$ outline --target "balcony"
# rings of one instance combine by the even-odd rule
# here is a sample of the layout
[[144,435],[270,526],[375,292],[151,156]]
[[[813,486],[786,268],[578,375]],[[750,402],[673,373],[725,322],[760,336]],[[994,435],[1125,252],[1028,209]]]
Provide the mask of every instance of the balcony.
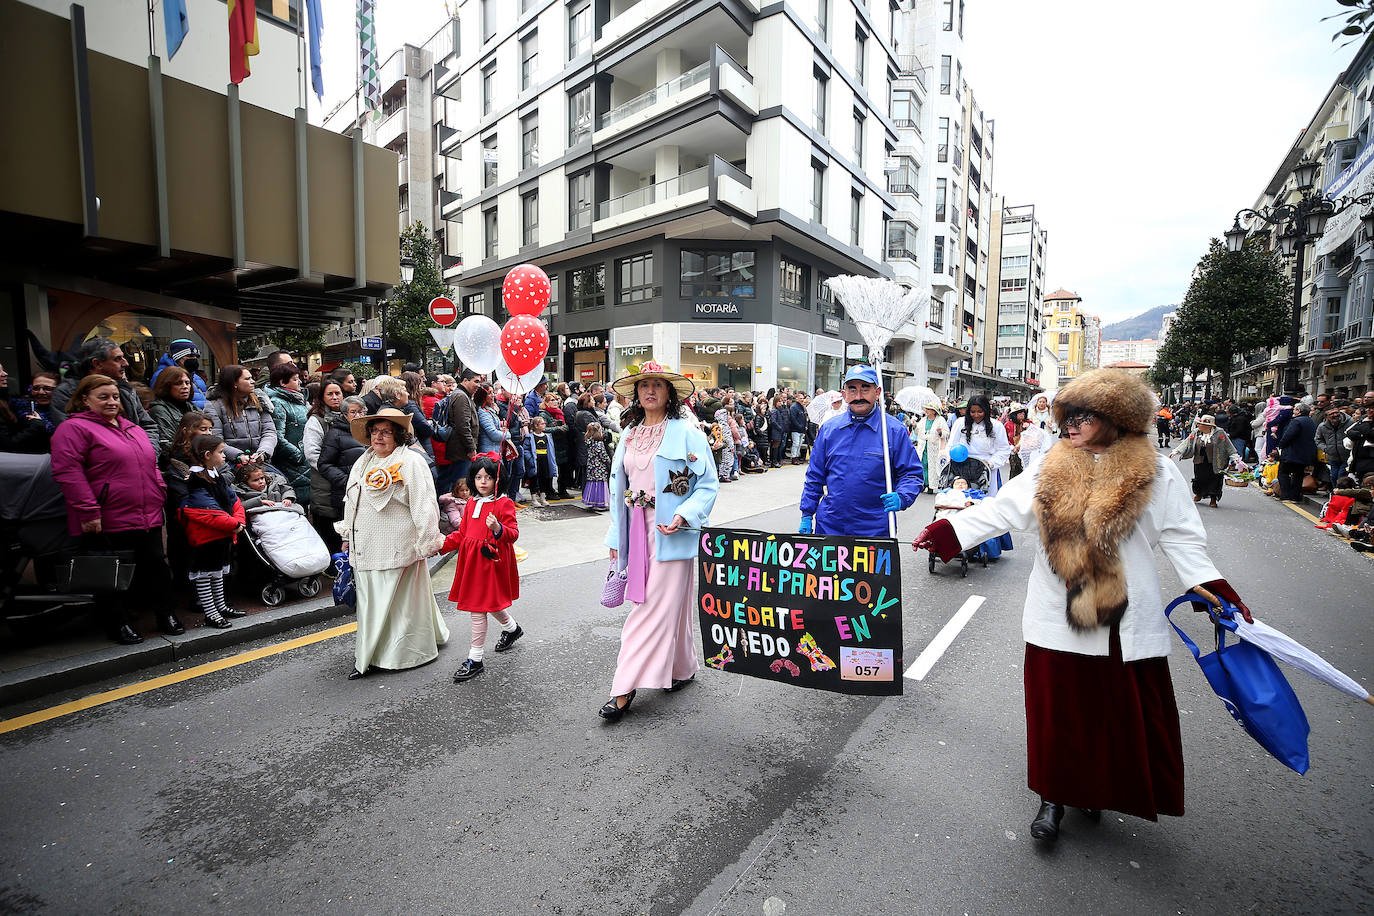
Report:
[[709,202],[713,188],[717,201],[750,217],[756,216],[757,210],[751,177],[718,156],[712,156],[708,164],[674,177],[635,190],[597,204],[593,230],[599,232],[639,220],[667,214],[685,207]]
[[917,254],[904,244],[899,244],[895,245],[888,245],[886,251],[886,259],[890,261],[899,259],[913,262],[917,262]]
[[1371,339],[1371,317],[1367,316],[1347,325],[1339,331],[1329,337],[1333,350],[1349,345]]
[[926,67],[917,55],[903,54],[897,54],[896,58],[899,68],[898,79],[913,79],[921,86],[922,90],[926,90],[924,75]]
[[594,142],[601,143],[624,131],[647,122],[705,96],[717,92],[731,99],[752,114],[757,114],[757,96],[752,77],[745,68],[719,46],[711,48],[710,59],[606,112],[597,118]]
[[410,173],[408,159],[406,156],[402,156],[397,159],[398,169],[398,187],[403,187],[409,184],[410,178]]
[[461,206],[463,199],[462,193],[441,189],[439,193],[440,215],[443,220],[457,220],[461,218]]
[[[688,0],[615,0],[610,3],[611,15],[607,22],[602,26],[600,38],[595,41],[593,48],[595,54],[599,55],[608,48],[673,11],[687,4]],[[761,11],[759,0],[740,0],[755,15]]]
[[441,123],[439,127],[439,147],[438,151],[441,155],[461,160],[461,133],[457,130]]
[[[597,118],[597,133],[619,125],[626,126],[624,122],[657,106],[663,111],[706,93],[702,91],[689,93],[688,90],[708,82],[712,65],[707,61],[692,68],[675,78],[659,85],[640,95],[614,108]],[[665,103],[673,99],[672,107]],[[637,120],[647,120],[651,114]]]
[[372,142],[377,146],[389,147],[406,134],[407,120],[406,116],[407,107],[402,105],[385,118],[377,127],[375,138]]

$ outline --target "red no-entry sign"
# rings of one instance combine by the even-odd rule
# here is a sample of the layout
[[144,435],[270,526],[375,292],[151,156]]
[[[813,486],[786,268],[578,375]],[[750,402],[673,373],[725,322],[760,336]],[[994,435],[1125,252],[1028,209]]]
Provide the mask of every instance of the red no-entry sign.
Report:
[[455,303],[447,297],[440,296],[433,299],[429,305],[429,314],[436,323],[442,326],[449,326],[457,320],[458,313]]

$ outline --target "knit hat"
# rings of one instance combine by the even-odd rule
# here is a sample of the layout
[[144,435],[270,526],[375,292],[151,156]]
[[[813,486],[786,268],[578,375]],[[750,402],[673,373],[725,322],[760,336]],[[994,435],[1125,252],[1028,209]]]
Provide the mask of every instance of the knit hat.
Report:
[[195,343],[186,339],[178,339],[171,342],[169,346],[169,355],[173,362],[179,362],[183,359],[192,356],[200,357],[200,351]]

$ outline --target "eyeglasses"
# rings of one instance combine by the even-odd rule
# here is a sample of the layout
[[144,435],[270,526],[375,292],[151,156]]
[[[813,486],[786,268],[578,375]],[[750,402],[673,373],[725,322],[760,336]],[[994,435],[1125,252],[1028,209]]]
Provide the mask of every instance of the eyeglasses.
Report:
[[1067,418],[1064,423],[1065,428],[1076,429],[1085,424],[1090,424],[1096,421],[1096,415],[1090,412],[1073,415]]
[[55,386],[40,385],[35,384],[31,385],[29,391],[34,392],[46,391],[48,392],[55,391]]

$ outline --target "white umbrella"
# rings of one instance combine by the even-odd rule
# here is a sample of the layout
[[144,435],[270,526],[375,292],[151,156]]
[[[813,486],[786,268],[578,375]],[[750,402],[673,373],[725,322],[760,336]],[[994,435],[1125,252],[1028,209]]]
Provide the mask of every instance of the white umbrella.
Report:
[[843,412],[843,398],[840,392],[831,390],[824,392],[814,397],[807,409],[808,417],[819,426]]
[[900,389],[895,395],[895,399],[902,408],[911,414],[921,415],[926,403],[932,400],[939,401],[933,390],[925,386],[915,385]]

